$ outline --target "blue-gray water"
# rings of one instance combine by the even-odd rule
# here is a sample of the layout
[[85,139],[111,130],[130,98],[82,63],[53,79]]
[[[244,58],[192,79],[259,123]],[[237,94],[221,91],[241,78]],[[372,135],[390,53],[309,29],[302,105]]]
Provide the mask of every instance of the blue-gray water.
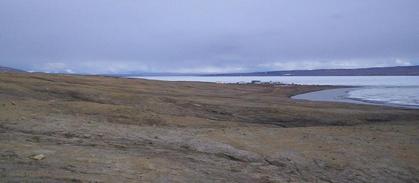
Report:
[[253,80],[259,80],[265,82],[273,81],[274,82],[281,82],[290,84],[293,83],[297,84],[316,85],[338,85],[361,86],[419,86],[419,76],[238,76],[212,77],[190,76],[143,76],[133,76],[129,78],[140,78],[156,80],[175,81],[190,81],[213,82],[231,83],[242,82],[249,82]]
[[[387,104],[391,105],[412,106],[419,107],[419,76],[238,76],[216,77],[184,76],[164,76],[142,77],[134,76],[130,78],[140,78],[156,80],[175,81],[190,81],[213,82],[226,83],[249,82],[253,80],[258,80],[264,82],[280,82],[290,84],[319,85],[332,85],[357,86],[359,87],[347,90],[343,93],[339,94],[340,100],[344,102],[351,101],[363,101],[359,103]],[[321,99],[330,94],[321,95],[322,93],[314,95],[305,95],[309,101],[310,97],[314,100],[324,100],[329,101],[334,99]]]
[[347,93],[347,98],[369,102],[389,104],[392,105],[396,105],[415,106],[419,107],[419,87],[415,86],[409,87],[366,87],[352,90]]

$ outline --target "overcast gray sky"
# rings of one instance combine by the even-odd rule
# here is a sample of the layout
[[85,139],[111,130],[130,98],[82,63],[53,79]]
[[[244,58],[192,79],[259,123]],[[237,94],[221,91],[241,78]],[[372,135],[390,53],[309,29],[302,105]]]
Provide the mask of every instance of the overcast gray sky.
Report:
[[115,73],[135,71],[148,72],[238,72],[273,70],[331,68],[344,68],[403,65],[419,65],[419,0],[231,0],[173,0],[169,1],[145,0],[0,0],[0,65],[36,71],[92,73]]

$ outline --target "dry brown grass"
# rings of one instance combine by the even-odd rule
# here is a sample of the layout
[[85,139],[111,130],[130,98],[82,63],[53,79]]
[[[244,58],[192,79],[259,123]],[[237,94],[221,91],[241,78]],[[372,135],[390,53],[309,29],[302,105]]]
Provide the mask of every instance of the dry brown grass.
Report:
[[[100,181],[109,182],[124,181],[223,182],[316,181],[345,182],[418,181],[419,147],[419,111],[414,110],[362,105],[299,101],[292,100],[288,97],[300,93],[334,87],[330,86],[299,86],[277,87],[269,85],[244,85],[189,82],[168,82],[93,76],[76,76],[37,74],[0,73],[0,179],[11,181]],[[37,162],[26,158],[37,153],[44,153],[46,158]]]
[[349,125],[376,122],[384,122],[394,120],[417,120],[419,116],[415,110],[401,110],[390,108],[359,105],[324,103],[304,102],[290,100],[287,96],[299,93],[326,88],[318,86],[299,86],[283,87],[244,85],[182,82],[167,82],[105,77],[96,77],[37,74],[2,74],[0,78],[0,91],[11,100],[24,103],[23,107],[27,106],[27,110],[31,110],[33,105],[42,105],[36,112],[42,114],[48,114],[56,110],[65,113],[76,114],[82,116],[100,116],[110,122],[135,124],[140,125],[179,125],[167,118],[171,116],[188,119],[192,117],[196,119],[278,125],[285,127],[331,125]]

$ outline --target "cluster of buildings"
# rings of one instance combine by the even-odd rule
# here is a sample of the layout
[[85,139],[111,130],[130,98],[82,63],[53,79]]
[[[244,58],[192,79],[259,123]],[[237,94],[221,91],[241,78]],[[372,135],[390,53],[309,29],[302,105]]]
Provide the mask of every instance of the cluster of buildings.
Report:
[[258,80],[253,80],[249,82],[242,81],[235,83],[238,84],[251,84],[266,85],[279,85],[284,86],[293,85],[295,84],[288,84],[276,81],[277,82],[271,81],[265,82]]

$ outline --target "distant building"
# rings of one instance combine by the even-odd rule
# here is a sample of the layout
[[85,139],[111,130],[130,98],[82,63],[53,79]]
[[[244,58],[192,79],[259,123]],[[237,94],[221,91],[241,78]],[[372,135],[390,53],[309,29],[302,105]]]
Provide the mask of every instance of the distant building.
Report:
[[253,80],[252,79],[251,84],[261,84],[261,81],[259,80]]

